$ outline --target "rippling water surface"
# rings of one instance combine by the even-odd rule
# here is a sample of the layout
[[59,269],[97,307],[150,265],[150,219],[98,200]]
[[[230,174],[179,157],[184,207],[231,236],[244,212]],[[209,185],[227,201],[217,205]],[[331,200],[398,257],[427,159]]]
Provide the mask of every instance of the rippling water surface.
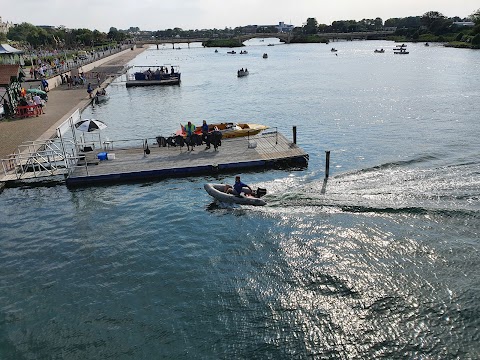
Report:
[[[0,195],[0,359],[157,359],[288,359],[321,358],[344,359],[373,358],[473,359],[479,357],[480,295],[480,159],[480,92],[480,53],[409,43],[409,56],[393,56],[393,42],[335,42],[338,57],[331,53],[329,46],[313,44],[266,47],[266,42],[248,42],[248,55],[227,55],[225,50],[193,48],[148,50],[131,63],[138,65],[180,64],[183,79],[180,87],[126,89],[121,77],[109,88],[110,100],[104,105],[84,111],[83,117],[97,117],[109,124],[102,136],[112,139],[142,138],[170,134],[186,121],[247,121],[267,124],[290,136],[292,125],[298,125],[298,144],[311,155],[308,170],[280,170],[242,174],[245,182],[268,188],[268,206],[259,208],[215,204],[202,187],[206,181],[232,181],[231,176],[188,178],[147,183],[69,190],[62,186],[9,188]],[[324,182],[324,151],[331,150],[330,179]],[[236,70],[248,66],[250,76],[237,79]],[[386,54],[373,54],[374,48],[386,48]]]

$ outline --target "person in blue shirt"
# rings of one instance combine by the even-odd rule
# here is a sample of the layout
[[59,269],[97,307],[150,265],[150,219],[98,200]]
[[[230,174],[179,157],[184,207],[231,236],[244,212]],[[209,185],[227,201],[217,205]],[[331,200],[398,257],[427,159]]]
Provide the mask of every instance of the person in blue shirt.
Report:
[[232,194],[239,196],[242,192],[245,194],[251,194],[252,192],[252,190],[250,186],[242,182],[239,175],[238,174],[235,178],[235,184],[233,185]]
[[206,146],[205,150],[211,149],[210,148],[210,142],[208,138],[209,128],[207,123],[206,120],[203,120],[202,129],[202,142],[203,140],[206,144]]
[[43,89],[45,92],[49,92],[49,87],[48,82],[44,79],[42,79],[41,82]]
[[88,83],[87,90],[88,95],[89,93],[89,98],[92,98],[92,94],[93,90],[91,83]]

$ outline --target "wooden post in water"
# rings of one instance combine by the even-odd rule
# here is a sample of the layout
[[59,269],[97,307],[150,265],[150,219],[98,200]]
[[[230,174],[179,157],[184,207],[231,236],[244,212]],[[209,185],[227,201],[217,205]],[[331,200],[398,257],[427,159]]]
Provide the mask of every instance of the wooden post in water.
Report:
[[329,172],[330,156],[330,151],[326,151],[326,156],[325,173],[325,178],[328,178],[329,176]]
[[293,126],[293,143],[296,144],[297,142],[297,127],[295,126]]

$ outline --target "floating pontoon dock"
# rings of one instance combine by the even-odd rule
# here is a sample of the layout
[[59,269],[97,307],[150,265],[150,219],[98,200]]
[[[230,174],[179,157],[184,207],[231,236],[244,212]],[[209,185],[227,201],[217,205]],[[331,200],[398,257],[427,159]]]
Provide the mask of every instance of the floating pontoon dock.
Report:
[[[113,142],[108,144],[109,149],[94,151],[90,158],[74,167],[66,180],[67,186],[72,187],[136,181],[147,181],[155,179],[215,174],[241,170],[283,167],[306,167],[308,163],[308,155],[302,149],[278,132],[274,132],[250,137],[245,137],[222,140],[222,144],[216,152],[213,147],[205,151],[205,145],[196,146],[193,151],[188,151],[186,146],[182,147],[160,147],[156,145],[149,144],[150,153],[146,155],[144,147],[126,148],[121,148]],[[101,152],[106,152],[109,159],[100,161],[91,161]]]

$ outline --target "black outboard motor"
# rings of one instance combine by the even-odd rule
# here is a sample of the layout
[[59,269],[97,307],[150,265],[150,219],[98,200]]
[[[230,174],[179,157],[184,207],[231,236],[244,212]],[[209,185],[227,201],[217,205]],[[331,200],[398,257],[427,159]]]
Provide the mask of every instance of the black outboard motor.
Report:
[[267,194],[267,190],[264,188],[257,188],[256,192],[255,193],[255,197],[260,198]]

